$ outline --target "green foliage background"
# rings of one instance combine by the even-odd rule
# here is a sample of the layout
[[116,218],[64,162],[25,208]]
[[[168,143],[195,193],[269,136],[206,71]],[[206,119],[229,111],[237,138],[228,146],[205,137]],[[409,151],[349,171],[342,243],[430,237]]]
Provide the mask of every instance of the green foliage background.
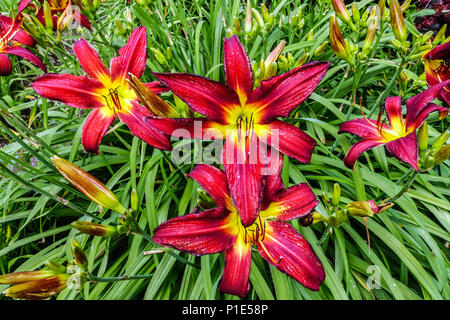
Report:
[[[80,213],[84,211],[115,225],[117,213],[101,210],[62,179],[48,160],[54,153],[75,163],[98,178],[114,191],[124,205],[129,204],[131,189],[135,187],[140,197],[139,225],[149,233],[159,224],[169,218],[189,213],[196,205],[199,185],[181,175],[192,170],[193,164],[174,166],[162,153],[133,137],[126,126],[120,125],[103,139],[99,155],[86,154],[80,143],[82,125],[87,113],[39,98],[29,84],[41,71],[22,59],[13,58],[14,74],[0,78],[1,90],[0,106],[2,115],[0,161],[0,255],[0,273],[40,269],[47,260],[65,262],[72,259],[69,240],[75,237],[88,254],[90,271],[101,277],[153,274],[150,279],[88,284],[80,291],[66,289],[57,295],[57,299],[239,299],[233,296],[221,294],[217,289],[224,263],[222,254],[198,257],[182,254],[187,260],[201,265],[201,269],[185,265],[166,253],[142,255],[155,247],[137,234],[107,240],[79,234],[68,225],[75,220],[94,220]],[[329,236],[327,228],[322,222],[306,229],[292,222],[312,245],[326,271],[326,279],[319,292],[312,292],[270,266],[255,253],[250,278],[252,287],[246,299],[450,299],[448,249],[450,224],[449,215],[449,163],[445,162],[432,170],[420,174],[407,193],[395,202],[395,206],[369,220],[370,248],[362,218],[352,218]],[[310,164],[305,165],[284,157],[283,178],[287,186],[307,181],[318,196],[326,193],[330,198],[335,181],[341,185],[343,203],[369,199],[380,201],[396,194],[411,171],[409,167],[393,158],[381,147],[365,153],[353,171],[344,166],[342,159],[355,139],[348,135],[337,135],[339,124],[348,119],[360,117],[359,101],[367,115],[383,101],[380,97],[399,95],[405,100],[427,88],[419,78],[424,68],[419,59],[408,64],[405,71],[410,79],[405,86],[397,78],[401,57],[391,43],[392,31],[389,27],[380,38],[373,59],[368,60],[356,89],[353,73],[344,62],[336,58],[329,46],[313,60],[333,61],[329,71],[314,94],[293,113],[288,121],[299,126],[318,142]],[[72,42],[82,36],[98,49],[105,62],[115,56],[133,28],[139,25],[147,26],[150,46],[165,53],[169,47],[174,57],[160,64],[151,49],[143,82],[154,81],[150,71],[194,73],[224,82],[222,63],[222,40],[236,16],[244,23],[246,2],[237,0],[152,1],[147,9],[131,3],[109,0],[103,3],[93,24],[93,33],[81,28],[63,36],[63,46],[39,45],[34,50],[47,64],[50,73],[84,74],[71,51]],[[283,39],[287,44],[282,55],[292,54],[296,61],[308,50],[312,53],[328,38],[328,22],[332,9],[328,1],[273,0],[268,8],[275,17],[274,28],[256,33],[251,39],[241,38],[251,60],[260,61]],[[431,142],[448,127],[448,120],[439,121],[434,113],[428,120]],[[369,289],[365,281],[373,274],[373,265],[380,271],[381,289]],[[416,16],[430,12],[417,12],[412,6],[405,15],[408,32],[417,33],[412,22]],[[289,23],[301,4],[305,23],[302,29]],[[0,1],[0,10],[5,13],[16,4],[16,0]],[[356,2],[361,12],[375,3],[365,0]],[[118,19],[128,31],[120,35],[113,19]],[[64,205],[59,196],[77,207],[78,211]],[[316,209],[326,216],[326,209],[322,201]],[[172,93],[162,95],[168,102],[174,102]],[[306,41],[309,30],[314,30],[314,39]],[[356,104],[351,103],[352,88],[356,94]],[[130,9],[132,22],[127,20],[126,6]],[[352,33],[341,23],[344,35]],[[257,1],[252,0],[252,8],[258,8]],[[178,102],[177,108],[182,111],[184,106]]]

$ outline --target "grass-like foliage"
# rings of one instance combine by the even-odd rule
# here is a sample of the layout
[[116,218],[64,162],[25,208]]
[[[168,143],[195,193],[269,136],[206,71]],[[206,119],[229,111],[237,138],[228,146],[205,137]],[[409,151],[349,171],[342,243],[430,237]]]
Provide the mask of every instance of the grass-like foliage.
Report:
[[[421,35],[414,25],[415,17],[432,14],[432,10],[418,10],[413,4],[403,10],[404,29],[393,21],[388,0],[382,17],[374,1],[346,1],[350,23],[345,21],[345,13],[336,17],[347,51],[341,51],[339,35],[330,34],[330,16],[337,14],[330,1],[182,0],[145,1],[107,0],[88,16],[92,29],[71,24],[64,30],[34,29],[37,45],[28,48],[45,63],[48,73],[85,75],[72,49],[74,41],[84,38],[95,48],[106,65],[126,43],[132,31],[139,26],[146,27],[148,37],[146,70],[140,80],[146,84],[156,80],[152,72],[179,72],[196,74],[224,83],[223,56],[223,39],[237,33],[250,58],[256,87],[263,80],[312,61],[331,61],[329,69],[312,95],[283,120],[302,129],[317,142],[309,164],[301,163],[285,155],[281,176],[286,187],[307,182],[320,202],[314,212],[323,220],[306,227],[296,219],[289,222],[311,245],[324,267],[326,277],[318,292],[310,290],[268,263],[253,249],[249,280],[251,287],[245,299],[353,299],[357,300],[412,299],[449,299],[450,183],[448,160],[433,162],[431,145],[448,130],[448,118],[440,119],[435,111],[426,119],[427,133],[421,132],[419,172],[395,157],[382,145],[361,154],[352,170],[342,161],[349,150],[360,138],[348,133],[338,133],[343,122],[364,116],[375,120],[387,97],[402,97],[404,116],[406,100],[428,89],[422,55],[445,40],[445,30],[437,35]],[[42,98],[32,88],[33,79],[45,73],[35,64],[11,54],[12,74],[0,77],[0,274],[47,269],[46,261],[55,261],[82,273],[73,261],[82,249],[86,255],[87,282],[80,286],[68,286],[52,299],[240,299],[218,290],[224,266],[223,253],[195,256],[158,245],[150,241],[156,227],[169,219],[187,214],[211,200],[197,182],[185,176],[195,168],[194,154],[211,142],[171,139],[174,147],[184,144],[191,152],[183,163],[174,162],[170,152],[154,148],[133,135],[123,121],[114,122],[102,140],[98,154],[85,152],[81,142],[82,128],[89,111]],[[81,233],[70,225],[75,221],[85,221],[113,226],[123,223],[127,218],[92,201],[62,177],[52,162],[53,155],[68,160],[97,178],[111,190],[125,208],[133,207],[126,230],[109,237],[97,237]],[[379,205],[394,203],[381,212],[364,217],[348,214],[347,203],[372,200]],[[181,117],[199,116],[170,91],[160,95]],[[5,16],[17,11],[18,0],[1,0],[0,10]],[[271,62],[264,64],[269,55],[283,40],[285,45]],[[372,43],[365,42],[373,19],[377,20]],[[448,109],[446,102],[435,99],[435,103]],[[34,23],[24,18],[25,30]],[[35,9],[28,8],[24,12],[31,17]],[[9,286],[0,284],[0,292]],[[386,116],[380,113],[382,121],[387,122]]]

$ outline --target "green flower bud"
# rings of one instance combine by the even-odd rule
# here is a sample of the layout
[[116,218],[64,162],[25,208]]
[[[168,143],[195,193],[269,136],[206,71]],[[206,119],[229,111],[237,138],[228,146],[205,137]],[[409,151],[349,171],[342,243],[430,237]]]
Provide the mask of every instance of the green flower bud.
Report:
[[351,5],[352,15],[353,20],[358,26],[360,22],[360,13],[358,7],[354,1]]
[[435,152],[434,156],[435,162],[436,165],[441,163],[449,159],[450,157],[450,145],[446,145]]
[[428,131],[428,127],[427,122],[424,122],[418,131],[418,137],[419,151],[422,156],[427,149],[428,147],[428,135],[429,137]]
[[83,271],[87,271],[88,265],[88,261],[87,257],[85,253],[82,249],[79,243],[74,239],[72,239],[71,244],[71,249],[75,262]]
[[53,32],[53,28],[54,28],[53,24],[52,15],[51,11],[50,6],[47,0],[44,0],[43,5],[42,3],[42,8],[44,16],[45,25],[47,32],[49,32],[51,35]]
[[131,192],[130,201],[131,205],[131,209],[134,211],[137,211],[139,207],[139,195],[136,189],[134,187]]
[[340,197],[341,191],[340,186],[337,182],[336,184],[335,182],[332,197],[332,204],[336,209],[339,205],[340,201]]
[[448,131],[443,132],[434,142],[431,147],[432,149],[437,150],[438,150],[446,143],[450,136],[450,131],[446,130]]
[[85,221],[75,221],[71,223],[71,226],[81,232],[87,234],[94,236],[107,237],[111,237],[117,234],[116,228],[114,227],[98,224]]
[[323,53],[326,48],[328,44],[328,41],[323,42],[316,50],[315,50],[313,55],[315,56],[319,56]]

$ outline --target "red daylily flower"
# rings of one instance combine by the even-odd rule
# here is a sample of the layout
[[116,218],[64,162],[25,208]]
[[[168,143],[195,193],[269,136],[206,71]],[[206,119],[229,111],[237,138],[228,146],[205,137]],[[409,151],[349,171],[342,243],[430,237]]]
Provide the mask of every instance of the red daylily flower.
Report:
[[[249,59],[237,36],[224,40],[224,65],[226,85],[196,75],[184,74],[153,73],[157,78],[193,109],[207,118],[175,119],[163,119],[151,118],[146,121],[165,134],[182,137],[185,133],[178,129],[187,129],[193,138],[206,139],[226,139],[222,154],[222,162],[226,172],[232,200],[238,209],[244,226],[252,225],[257,217],[264,185],[264,177],[261,170],[264,166],[261,146],[270,145],[285,154],[302,162],[309,162],[316,142],[299,128],[276,119],[280,117],[288,117],[291,111],[310,96],[325,74],[329,66],[329,62],[314,62],[294,69],[281,75],[262,81],[261,86],[255,89]],[[202,130],[195,130],[197,124],[201,124]]]
[[406,103],[406,117],[404,120],[402,114],[401,97],[387,97],[385,104],[385,109],[389,121],[389,125],[382,123],[380,114],[378,120],[374,120],[365,118],[352,120],[341,124],[339,133],[348,132],[364,138],[352,146],[344,159],[344,163],[348,168],[353,168],[355,162],[361,153],[380,145],[385,145],[391,154],[400,160],[410,165],[418,172],[418,147],[417,136],[415,132],[424,122],[431,112],[438,111],[441,119],[448,114],[448,108],[442,107],[430,102],[439,96],[445,86],[450,84],[450,80],[438,84],[411,98]]
[[163,223],[155,229],[153,239],[156,243],[196,255],[203,255],[224,252],[225,256],[225,265],[219,291],[243,297],[247,294],[250,287],[248,280],[251,266],[251,248],[254,244],[262,257],[279,270],[289,275],[306,287],[317,291],[325,278],[325,273],[320,261],[307,241],[286,221],[299,218],[308,215],[318,202],[313,192],[305,182],[301,184],[285,189],[280,177],[281,164],[276,175],[268,176],[260,213],[255,222],[249,226],[244,227],[232,201],[228,186],[225,172],[209,165],[200,164],[188,175],[194,179],[212,196],[218,207],[197,213],[193,213],[171,219]]
[[[59,15],[63,13],[72,2],[69,0],[47,0],[50,7],[52,17],[53,27],[56,30]],[[74,20],[79,22],[81,26],[91,30],[91,25],[87,17],[82,14],[77,10],[73,11],[74,16]],[[30,5],[33,0],[21,0],[18,6],[18,12],[19,14]],[[37,11],[37,17],[42,24],[45,25],[44,11],[42,6],[43,0],[39,0],[41,4],[41,8]]]
[[11,74],[12,70],[12,64],[7,54],[15,55],[23,58],[29,61],[44,71],[47,71],[45,66],[41,59],[28,50],[20,46],[22,44],[29,46],[33,46],[35,42],[34,38],[21,29],[21,19],[13,19],[7,16],[0,15],[0,76],[5,76]]
[[[145,70],[147,55],[147,36],[145,27],[140,27],[133,31],[126,45],[119,50],[119,56],[111,59],[110,70],[105,67],[96,51],[83,39],[76,41],[73,47],[74,52],[84,70],[89,77],[66,74],[47,74],[37,78],[33,83],[34,90],[40,95],[45,98],[62,102],[69,106],[82,109],[93,109],[86,120],[82,134],[82,143],[86,151],[98,154],[101,140],[112,123],[117,117],[130,128],[131,133],[152,146],[165,150],[171,150],[170,142],[167,136],[154,130],[145,123],[144,119],[152,115],[147,109],[139,104],[135,93],[125,80],[130,72],[139,79]],[[155,93],[160,93],[167,90],[156,82],[144,84]]]
[[[437,46],[433,49],[426,53],[423,57],[425,68],[426,81],[430,87],[434,86],[434,85],[445,81],[450,80],[450,40],[445,43]],[[450,85],[446,85],[439,95],[438,98],[444,102],[448,105],[450,105]]]

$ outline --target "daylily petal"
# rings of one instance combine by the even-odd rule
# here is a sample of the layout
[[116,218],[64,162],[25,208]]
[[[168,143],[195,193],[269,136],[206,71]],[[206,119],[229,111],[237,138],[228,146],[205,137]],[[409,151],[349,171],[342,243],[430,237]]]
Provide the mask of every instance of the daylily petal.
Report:
[[377,146],[384,144],[384,142],[381,142],[376,140],[366,139],[362,139],[353,145],[349,150],[347,154],[344,159],[344,164],[349,168],[353,168],[355,162],[359,156],[359,155],[368,150]]
[[82,26],[92,31],[91,25],[89,19],[78,11],[79,10],[75,10],[74,13],[74,20],[76,21]]
[[8,56],[4,54],[0,54],[0,76],[6,76],[12,73],[12,65],[10,60]]
[[18,14],[19,14],[29,5],[32,0],[21,0],[19,4],[18,5]]
[[[21,29],[15,33],[13,39],[16,41],[28,46],[33,46],[36,42],[34,38],[30,35]],[[0,34],[4,34],[5,31],[10,29],[13,22],[13,19],[10,17],[2,15],[0,15]],[[20,24],[16,25],[19,26]]]
[[153,241],[161,245],[167,246],[196,255],[212,254],[228,250],[233,244],[236,238],[237,234],[229,224],[228,218],[230,213],[222,208],[216,208],[193,214],[189,214],[171,219],[158,226],[154,231]]
[[19,56],[29,61],[41,69],[45,72],[47,72],[46,66],[44,64],[41,59],[28,50],[24,48],[20,47],[8,47],[2,50],[3,53],[13,54],[14,55]]
[[[340,125],[339,133],[343,133],[345,132],[349,133],[354,134],[362,138],[366,138],[376,140],[382,140],[382,137],[377,129],[377,124],[376,120],[369,119],[367,122],[365,119],[359,118],[361,119],[355,119],[345,122]],[[383,128],[387,128],[387,126],[383,124]]]
[[156,94],[160,94],[168,91],[170,90],[166,87],[162,85],[161,85],[159,81],[155,81],[148,83],[144,83],[144,85],[154,93]]
[[403,121],[402,111],[401,104],[401,97],[388,97],[385,102],[385,107],[386,113],[388,117],[391,128],[395,131],[400,132],[402,131],[404,126]]
[[154,147],[164,150],[171,150],[172,148],[168,136],[165,135],[155,130],[149,125],[146,123],[145,119],[151,115],[149,111],[138,103],[133,101],[127,109],[117,113],[121,121],[125,123],[129,128],[132,134],[147,143]]
[[250,96],[253,90],[253,83],[252,70],[248,56],[240,42],[238,37],[235,35],[230,38],[223,41],[224,49],[224,69],[227,86],[233,89],[238,95],[242,104],[244,104]]
[[410,127],[415,122],[418,115],[423,108],[427,106],[427,104],[433,100],[438,97],[442,90],[445,90],[445,86],[450,86],[450,80],[446,80],[448,81],[441,82],[433,86],[419,94],[416,95],[409,99],[406,104],[407,111],[406,114],[406,127]]
[[330,64],[329,62],[313,62],[304,65],[278,76],[276,76],[262,82],[260,86],[253,93],[247,104],[252,104],[260,105],[264,114],[261,120],[262,123],[267,123],[278,117],[288,117],[292,110],[300,104],[310,96],[325,75]]
[[[444,79],[446,80],[450,79],[450,69],[448,69],[443,75],[439,75],[439,76],[433,73],[430,73],[426,72],[426,78],[427,84],[431,87],[439,83]],[[448,105],[450,105],[450,85],[448,85],[439,93],[438,98],[444,102]]]
[[409,133],[410,132],[414,131],[419,128],[428,117],[431,112],[438,111],[439,113],[439,118],[441,119],[445,117],[446,117],[449,112],[449,108],[443,107],[433,103],[428,103],[417,115],[415,122],[410,124],[412,126],[409,128],[407,128]]
[[109,111],[108,107],[101,107],[103,108],[98,108],[91,111],[84,124],[83,128],[81,141],[84,148],[86,152],[90,152],[92,153],[99,154],[99,146],[103,137],[112,123],[116,117],[114,113]]
[[239,296],[243,298],[250,289],[249,278],[251,266],[251,247],[249,243],[245,243],[241,237],[239,237],[234,244],[225,254],[225,264],[222,277],[219,288],[221,292],[227,293]]
[[279,191],[284,190],[285,188],[284,184],[281,177],[281,173],[283,165],[283,155],[279,152],[270,152],[269,157],[270,161],[267,167],[267,171],[269,171],[269,174],[267,174],[265,187],[264,189],[261,210],[265,210],[270,203]]
[[289,224],[277,221],[268,221],[266,227],[265,236],[264,240],[258,242],[258,249],[261,256],[280,271],[285,273],[292,277],[307,288],[315,291],[319,290],[321,285],[325,278],[325,273],[322,264],[315,254],[312,248],[306,240]]
[[203,118],[162,118],[150,117],[146,119],[146,123],[158,131],[171,136],[186,138],[199,139],[206,140],[221,139],[225,137],[225,131],[222,125],[214,121],[210,121]]
[[84,109],[104,107],[105,102],[101,96],[95,92],[104,87],[99,81],[82,76],[76,76],[68,74],[47,74],[36,78],[32,85],[35,91],[41,96],[47,99],[59,101],[69,106]]
[[86,40],[82,38],[74,43],[73,48],[75,54],[81,66],[88,76],[94,79],[101,81],[105,78],[110,78],[109,70],[105,66],[96,50],[90,46]]
[[433,60],[440,59],[447,59],[450,55],[450,40],[445,43],[437,46],[433,49],[426,53],[423,57],[425,59],[429,59]]
[[[316,145],[314,139],[300,129],[292,125],[279,120],[274,120],[271,124],[267,125],[265,130],[260,134],[262,140],[273,147],[283,153],[298,160],[299,162],[309,163],[311,159],[312,153]],[[264,141],[264,137],[268,140]]]
[[400,160],[409,164],[418,172],[418,147],[417,136],[415,132],[414,132],[404,137],[400,138],[390,142],[386,144],[386,146],[390,153]]
[[27,46],[33,46],[36,44],[36,40],[30,35],[24,31],[23,30],[19,30],[15,35],[13,39]]
[[259,153],[260,143],[255,133],[250,135],[250,137],[238,137],[233,134],[226,139],[222,152],[222,163],[224,167],[232,200],[240,216],[243,226],[247,227],[253,223],[258,216],[265,182],[265,177],[263,173],[264,166],[261,161]]
[[231,200],[226,178],[225,173],[221,170],[213,166],[206,164],[198,164],[191,173],[188,174],[189,177],[193,179],[203,187],[206,191],[214,200],[218,206],[225,208],[231,208]]
[[155,77],[168,87],[175,94],[181,99],[189,105],[192,110],[206,116],[209,120],[218,121],[224,124],[226,111],[240,105],[237,94],[232,90],[223,84],[195,75],[188,74],[154,73]]
[[307,183],[302,183],[278,192],[272,199],[272,201],[268,208],[260,213],[261,218],[268,219],[277,219],[285,221],[302,217],[310,213],[319,202],[312,190]]
[[130,72],[139,79],[143,74],[145,69],[147,57],[147,35],[145,27],[137,27],[131,34],[126,45],[119,50],[119,57],[111,59],[110,67],[112,79],[113,81],[117,79],[125,80],[125,79]]

